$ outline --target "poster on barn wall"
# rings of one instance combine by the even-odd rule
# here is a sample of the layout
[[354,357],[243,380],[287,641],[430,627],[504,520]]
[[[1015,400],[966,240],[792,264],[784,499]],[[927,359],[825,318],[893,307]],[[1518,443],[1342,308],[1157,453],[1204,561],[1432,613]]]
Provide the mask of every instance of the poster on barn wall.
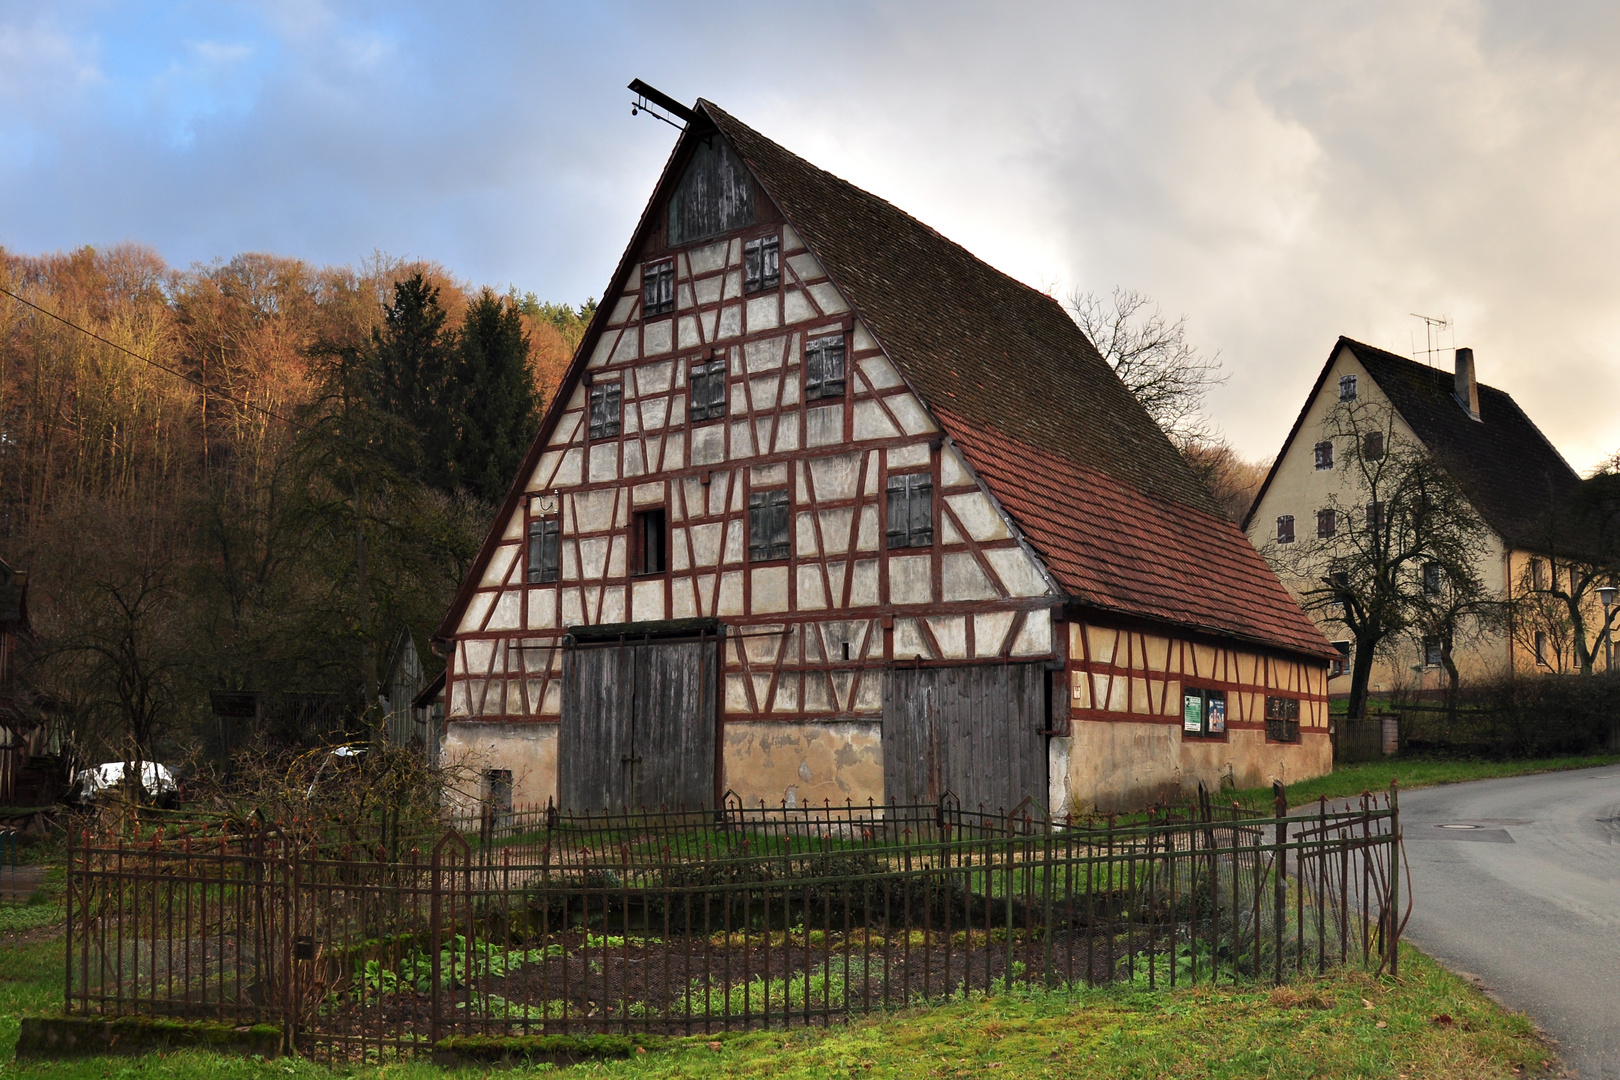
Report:
[[1185,732],[1203,733],[1203,696],[1201,692],[1192,692],[1184,695],[1183,723]]

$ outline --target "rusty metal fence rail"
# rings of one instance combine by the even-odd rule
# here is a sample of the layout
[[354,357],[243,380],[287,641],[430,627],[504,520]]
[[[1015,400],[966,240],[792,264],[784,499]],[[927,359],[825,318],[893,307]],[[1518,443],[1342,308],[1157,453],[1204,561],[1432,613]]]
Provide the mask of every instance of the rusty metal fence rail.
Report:
[[452,830],[393,859],[380,852],[337,854],[272,828],[251,836],[129,842],[76,836],[69,855],[66,1008],[71,1014],[189,1017],[281,1026],[290,1048],[335,1060],[368,1060],[423,1051],[445,1036],[604,1032],[688,1033],[825,1024],[854,1015],[1027,986],[1055,991],[1119,981],[1151,988],[1214,982],[1275,981],[1345,963],[1392,970],[1403,916],[1398,808],[1393,794],[1269,817],[1209,803],[1128,823],[1047,821],[1027,803],[1011,813],[964,813],[948,798],[936,807],[868,807],[845,815],[717,812],[552,817],[533,838],[492,846]]

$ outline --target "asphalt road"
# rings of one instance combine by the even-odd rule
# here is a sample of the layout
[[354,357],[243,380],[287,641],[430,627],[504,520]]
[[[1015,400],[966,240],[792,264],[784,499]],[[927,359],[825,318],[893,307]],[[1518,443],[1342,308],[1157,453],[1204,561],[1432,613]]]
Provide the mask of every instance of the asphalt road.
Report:
[[1530,1014],[1558,1043],[1565,1068],[1585,1080],[1620,1080],[1620,765],[1601,768],[1443,786],[1402,793],[1400,801],[1415,903],[1406,938],[1456,971],[1470,976],[1507,1006]]

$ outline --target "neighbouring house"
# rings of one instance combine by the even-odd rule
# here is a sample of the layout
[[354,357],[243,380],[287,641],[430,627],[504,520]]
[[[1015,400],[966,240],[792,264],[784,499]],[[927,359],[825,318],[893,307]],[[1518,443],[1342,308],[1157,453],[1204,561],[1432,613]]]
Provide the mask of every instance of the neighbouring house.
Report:
[[[1488,593],[1506,601],[1539,576],[1570,573],[1570,566],[1548,557],[1550,512],[1568,501],[1582,481],[1509,394],[1477,381],[1472,349],[1458,348],[1450,372],[1342,337],[1335,344],[1245,520],[1244,528],[1257,548],[1277,550],[1291,544],[1302,544],[1362,525],[1378,504],[1363,505],[1358,470],[1350,466],[1358,451],[1335,433],[1334,412],[1355,401],[1386,411],[1391,437],[1419,447],[1449,475],[1485,528],[1484,551],[1475,567]],[[1505,623],[1458,645],[1454,658],[1463,681],[1484,679],[1512,671],[1564,671],[1567,657],[1543,634],[1521,625],[1517,634]],[[1436,639],[1414,636],[1387,643],[1372,669],[1370,689],[1376,693],[1410,690],[1438,693],[1447,681]],[[1328,685],[1334,694],[1348,693],[1353,646],[1342,626],[1323,616],[1322,627],[1339,653]],[[1298,595],[1316,579],[1284,580]],[[1601,611],[1594,593],[1590,603],[1600,625]]]
[[891,204],[811,165],[704,100],[680,114],[686,125],[476,561],[434,638],[448,660],[441,759],[487,801],[557,802],[566,807],[713,805],[728,789],[751,805],[933,800],[950,791],[968,805],[1011,807],[1026,797],[1054,811],[1144,803],[1195,786],[1305,779],[1330,769],[1325,676],[1333,650],[1235,525],[1223,520],[1187,466],[1056,300],[1001,273]]

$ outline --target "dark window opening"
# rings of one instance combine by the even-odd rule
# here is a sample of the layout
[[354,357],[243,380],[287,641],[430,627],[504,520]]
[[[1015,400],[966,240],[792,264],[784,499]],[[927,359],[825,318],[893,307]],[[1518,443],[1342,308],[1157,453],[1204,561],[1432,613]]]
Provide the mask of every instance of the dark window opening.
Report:
[[1423,566],[1423,590],[1426,595],[1438,595],[1442,592],[1443,576],[1443,571],[1440,564],[1431,561]]
[[1226,712],[1225,691],[1200,689],[1189,687],[1183,691],[1183,727],[1184,737],[1223,737],[1225,732]]
[[1339,400],[1344,401],[1351,401],[1357,399],[1357,375],[1342,375],[1339,381]]
[[787,559],[790,553],[790,498],[788,488],[750,492],[749,505],[749,562],[760,562]]
[[1365,512],[1366,518],[1366,527],[1368,531],[1377,532],[1382,530],[1384,526],[1384,504],[1378,500],[1366,504]]
[[1276,539],[1279,544],[1293,543],[1295,539],[1294,530],[1294,517],[1290,515],[1278,516],[1276,523]]
[[745,289],[749,292],[775,288],[780,284],[779,258],[779,237],[773,236],[748,241],[745,245]]
[[554,516],[531,521],[529,529],[529,560],[527,578],[530,583],[547,583],[558,581],[560,565],[559,519]]
[[1383,432],[1368,432],[1363,438],[1363,457],[1369,461],[1378,461],[1385,455],[1385,442]]
[[590,413],[588,437],[592,440],[618,436],[621,431],[622,403],[622,385],[615,382],[592,386],[590,393]]
[[666,512],[662,507],[635,513],[634,520],[633,552],[636,573],[646,575],[664,573],[667,569],[667,543]]
[[689,405],[691,420],[696,421],[724,417],[727,410],[726,360],[715,359],[708,362],[696,362],[691,365],[689,383]]
[[1431,636],[1423,638],[1424,666],[1428,668],[1437,668],[1443,666],[1443,651],[1440,637]]
[[672,261],[646,267],[643,277],[643,315],[654,315],[671,311],[674,306],[674,269]]
[[920,547],[931,546],[933,541],[931,473],[911,473],[889,476],[886,486],[888,516],[886,534],[888,548]]
[[1339,677],[1345,674],[1350,670],[1351,642],[1347,641],[1338,641],[1331,643],[1340,655],[1330,662],[1329,678]]
[[1317,511],[1317,538],[1322,539],[1333,538],[1336,534],[1336,509],[1325,509]]
[[1548,640],[1546,631],[1535,631],[1534,644],[1534,651],[1536,662],[1543,664],[1547,664],[1547,652]]
[[494,826],[501,827],[510,825],[513,808],[513,775],[511,770],[503,769],[487,769],[484,773],[484,801]]
[[1334,466],[1333,444],[1330,440],[1316,443],[1314,448],[1315,458],[1315,468],[1320,471],[1325,470],[1331,470]]
[[1274,741],[1295,742],[1300,741],[1299,730],[1300,703],[1299,698],[1275,696],[1267,696],[1265,704],[1266,713],[1265,717],[1267,738]]
[[842,333],[813,339],[806,345],[805,368],[805,392],[807,398],[840,397],[844,395],[846,382],[845,365],[845,338]]

